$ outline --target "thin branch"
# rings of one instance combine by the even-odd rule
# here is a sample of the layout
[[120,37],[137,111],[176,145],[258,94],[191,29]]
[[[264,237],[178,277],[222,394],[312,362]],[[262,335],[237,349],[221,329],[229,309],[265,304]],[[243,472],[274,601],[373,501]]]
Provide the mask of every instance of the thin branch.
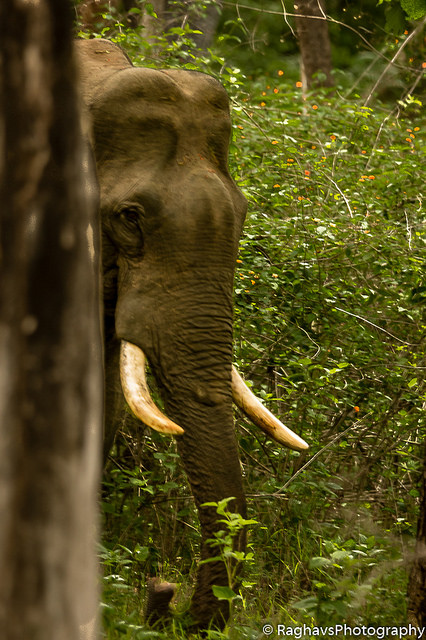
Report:
[[315,359],[321,351],[321,348],[319,344],[314,341],[307,331],[297,323],[295,323],[298,329],[305,333],[305,334],[308,338],[315,346],[317,349],[316,353],[312,356],[312,359]]
[[283,8],[283,12],[282,14],[285,22],[289,28],[292,35],[292,36],[296,38],[296,35],[287,17],[288,13],[286,9],[284,0],[281,0],[282,10]]
[[404,213],[406,221],[406,225],[408,242],[408,246],[410,251],[412,250],[411,242],[412,240],[412,235],[411,226],[410,226],[408,217],[407,212],[408,211],[404,210]]
[[391,66],[393,66],[396,60],[409,42],[415,37],[420,30],[422,30],[426,22],[426,16],[423,19],[412,32],[404,41],[399,48],[393,57],[388,63],[371,90],[364,103],[364,107],[368,105],[372,98],[374,93]]
[[368,416],[372,414],[369,411],[364,417],[351,425],[345,430],[337,435],[326,445],[304,464],[277,492],[270,494],[272,497],[276,497],[280,496],[281,492],[285,491],[291,482],[302,472],[308,467],[321,455],[340,439],[350,431],[361,425]]
[[346,314],[356,318],[360,320],[382,332],[386,334],[392,338],[403,344],[411,346],[417,346],[413,343],[409,343],[397,337],[378,325],[361,316],[335,306],[334,308],[339,311]]
[[327,174],[323,173],[324,177],[330,181],[335,187],[339,193],[342,197],[348,209],[350,216],[353,217],[353,213],[351,209],[350,204],[347,198],[335,181],[330,177]]

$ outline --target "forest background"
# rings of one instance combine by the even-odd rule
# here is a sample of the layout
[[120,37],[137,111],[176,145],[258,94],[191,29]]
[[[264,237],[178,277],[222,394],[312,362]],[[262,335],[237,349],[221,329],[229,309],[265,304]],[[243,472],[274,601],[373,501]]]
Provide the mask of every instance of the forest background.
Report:
[[[221,595],[233,601],[233,617],[225,632],[209,631],[209,638],[260,638],[263,625],[396,625],[418,620],[408,584],[415,551],[416,530],[425,537],[422,486],[425,392],[425,217],[424,213],[425,113],[421,90],[426,66],[424,0],[344,2],[259,2],[107,2],[88,0],[75,3],[77,33],[81,37],[105,37],[121,44],[136,65],[196,69],[217,76],[229,93],[232,105],[233,134],[230,152],[231,173],[249,200],[249,213],[240,247],[235,280],[235,363],[267,405],[311,445],[307,454],[283,450],[255,432],[239,413],[236,417],[250,515],[256,522],[249,531],[249,552],[238,560],[244,565],[242,587]],[[119,435],[104,476],[102,545],[104,638],[187,637],[175,621],[173,632],[150,631],[142,624],[146,576],[158,575],[179,584],[175,610],[182,614],[188,601],[199,539],[196,513],[173,441],[136,427],[130,416]],[[220,553],[229,551],[224,535]]]

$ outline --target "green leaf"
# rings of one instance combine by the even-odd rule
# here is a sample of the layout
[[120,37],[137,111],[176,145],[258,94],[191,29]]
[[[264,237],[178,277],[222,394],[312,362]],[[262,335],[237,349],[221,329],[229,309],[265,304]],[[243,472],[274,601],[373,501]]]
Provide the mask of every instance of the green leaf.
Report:
[[213,585],[212,588],[214,594],[217,599],[222,600],[232,600],[238,597],[238,595],[230,588],[226,586],[221,586]]
[[306,598],[292,604],[292,608],[293,607],[297,609],[306,610],[308,611],[316,608],[318,603],[318,600],[316,596],[311,596]]
[[331,562],[329,558],[319,557],[314,557],[310,559],[309,566],[311,568],[320,568],[326,566],[330,566]]
[[411,20],[417,20],[422,18],[426,13],[426,0],[401,0],[401,5],[404,10],[407,14]]

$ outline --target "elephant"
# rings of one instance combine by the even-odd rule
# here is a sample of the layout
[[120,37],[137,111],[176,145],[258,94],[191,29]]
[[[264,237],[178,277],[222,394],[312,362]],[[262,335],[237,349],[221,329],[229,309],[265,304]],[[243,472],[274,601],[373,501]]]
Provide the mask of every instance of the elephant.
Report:
[[[246,509],[233,417],[233,400],[259,426],[278,442],[300,451],[309,445],[270,413],[251,392],[232,365],[233,313],[233,281],[239,241],[247,208],[246,199],[229,174],[228,150],[231,128],[229,98],[220,83],[211,76],[194,71],[134,67],[120,47],[103,39],[76,41],[82,100],[87,115],[90,143],[93,149],[98,187],[101,234],[105,353],[105,452],[110,449],[124,402],[145,425],[175,437],[199,514],[201,533],[201,559],[214,555],[207,542],[218,528],[215,508],[202,505],[233,496],[232,509],[244,516]],[[190,610],[195,626],[206,627],[211,623],[221,628],[229,615],[228,603],[213,596],[212,585],[228,585],[224,564],[216,561],[200,564]],[[164,413],[157,408],[149,394],[145,371],[146,360],[158,384],[165,407]],[[151,609],[164,611],[164,590],[159,586],[151,597]],[[244,549],[244,532],[235,541],[236,548]]]

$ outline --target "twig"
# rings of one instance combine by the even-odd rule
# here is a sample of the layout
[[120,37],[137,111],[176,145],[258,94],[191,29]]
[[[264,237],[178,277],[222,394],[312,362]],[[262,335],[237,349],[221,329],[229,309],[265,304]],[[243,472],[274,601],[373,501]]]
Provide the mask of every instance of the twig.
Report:
[[293,37],[296,37],[296,35],[287,17],[287,11],[286,9],[284,0],[281,0],[282,10],[283,8],[283,12],[282,14],[285,22],[289,28],[291,33]]
[[312,356],[312,359],[315,359],[321,351],[321,348],[319,344],[315,342],[306,330],[297,323],[295,323],[295,327],[296,325],[298,329],[305,333],[305,334],[308,338],[315,346],[317,349],[316,353]]
[[316,459],[333,445],[337,441],[343,437],[348,432],[362,424],[365,419],[372,413],[368,412],[365,416],[353,424],[349,426],[346,430],[338,434],[326,445],[304,464],[280,489],[272,494],[270,494],[272,497],[279,496],[281,492],[285,491],[291,482],[303,471],[313,463]]
[[367,106],[372,98],[375,91],[390,68],[406,46],[413,38],[423,27],[426,22],[426,16],[405,40],[401,45],[393,57],[388,63],[371,90],[364,103],[364,106]]
[[408,242],[408,246],[410,251],[412,250],[411,242],[412,238],[411,225],[410,227],[409,222],[407,212],[408,211],[404,210],[404,213],[406,221],[406,225]]
[[328,175],[324,174],[324,177],[330,181],[335,187],[339,193],[342,197],[348,209],[350,216],[353,217],[353,214],[351,209],[350,204],[347,198],[335,181],[331,178]]
[[415,343],[410,343],[403,340],[397,337],[389,332],[385,329],[363,317],[348,311],[340,308],[336,306],[335,309],[360,320],[386,334],[392,338],[403,344],[410,346],[415,346]]

